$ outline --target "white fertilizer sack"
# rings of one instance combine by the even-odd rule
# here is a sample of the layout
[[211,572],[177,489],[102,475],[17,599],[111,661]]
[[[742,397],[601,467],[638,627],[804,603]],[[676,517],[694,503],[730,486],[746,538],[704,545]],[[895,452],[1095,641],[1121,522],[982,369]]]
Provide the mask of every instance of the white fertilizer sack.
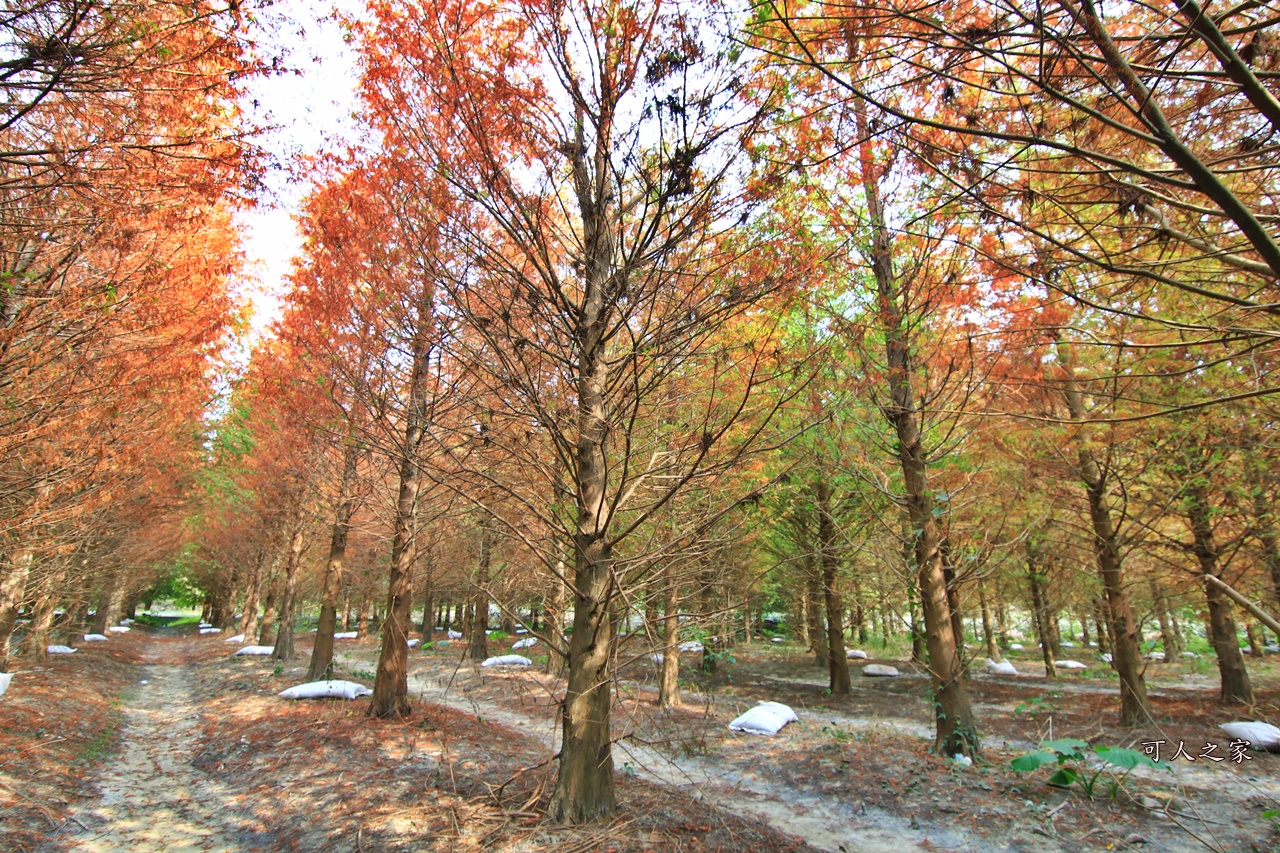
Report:
[[1015,651],[1020,651],[1024,650],[1023,644],[1018,643],[1014,643],[1009,646],[1010,650]]
[[7,691],[13,677],[13,673],[0,673],[0,697],[2,697]]
[[130,628],[126,626],[112,626],[107,629],[109,633],[126,633],[130,631]]
[[503,655],[488,658],[482,663],[482,667],[511,666],[528,666],[532,665],[532,661],[524,656],[518,655]]
[[987,673],[1015,676],[1019,674],[1013,664],[1007,661],[997,661],[987,658],[983,668]]
[[418,638],[413,638],[408,640],[407,641],[407,647],[412,648],[417,647],[422,641]]
[[108,637],[102,634],[92,633],[84,635],[84,642],[103,642],[108,641]]
[[452,630],[448,630],[447,635],[448,639],[462,639],[462,633]]
[[221,633],[221,629],[214,627],[203,627],[199,629],[199,634],[203,635]]
[[307,683],[284,690],[278,694],[281,698],[290,699],[336,698],[349,700],[373,694],[372,690],[358,683],[342,680],[331,680]]
[[896,677],[900,675],[899,670],[892,666],[877,664],[870,664],[863,667],[862,672],[863,676],[878,677]]
[[694,640],[680,643],[677,648],[679,652],[686,652],[695,653],[704,651],[704,645],[698,641]]
[[760,703],[735,719],[728,726],[729,730],[773,736],[789,722],[798,722],[798,717],[790,707],[784,704],[770,701]]
[[864,650],[849,649],[847,652],[847,658],[852,659],[858,659],[865,660],[869,658],[867,654]]
[[338,632],[333,635],[335,640],[340,639],[355,639],[359,636],[357,631],[349,631],[345,632]]
[[1270,724],[1258,722],[1230,722],[1219,726],[1229,737],[1248,741],[1252,748],[1271,752],[1280,751],[1280,728]]
[[47,654],[67,654],[74,653],[77,649],[64,645],[55,644],[47,646]]
[[243,643],[245,639],[245,634],[236,634],[224,639],[224,642],[229,643]]
[[537,638],[527,638],[518,641],[512,645],[512,651],[533,647],[537,642]]
[[274,646],[252,645],[243,647],[234,654],[237,656],[245,655],[256,656],[264,656],[271,655],[274,651]]
[[1082,670],[1087,669],[1087,665],[1077,661],[1071,660],[1060,660],[1055,662],[1054,667],[1069,670]]

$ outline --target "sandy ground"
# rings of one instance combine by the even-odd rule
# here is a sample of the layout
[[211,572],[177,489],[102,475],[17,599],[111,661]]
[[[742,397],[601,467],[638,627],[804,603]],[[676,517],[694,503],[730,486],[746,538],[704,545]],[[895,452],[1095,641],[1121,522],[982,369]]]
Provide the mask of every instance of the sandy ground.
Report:
[[98,801],[78,810],[72,818],[78,832],[65,840],[66,849],[88,853],[206,853],[271,848],[271,839],[265,828],[235,810],[222,783],[193,767],[189,759],[199,736],[198,709],[189,666],[151,665],[142,668],[137,691],[127,705],[123,744],[118,757],[109,763],[97,783]]

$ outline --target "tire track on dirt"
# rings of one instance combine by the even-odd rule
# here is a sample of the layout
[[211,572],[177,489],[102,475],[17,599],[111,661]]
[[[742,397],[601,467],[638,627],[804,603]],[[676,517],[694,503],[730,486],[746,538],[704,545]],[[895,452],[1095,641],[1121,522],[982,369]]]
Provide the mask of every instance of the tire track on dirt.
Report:
[[[190,672],[186,666],[155,664],[142,667],[137,692],[128,703],[119,756],[106,766],[96,785],[100,799],[78,808],[72,821],[81,828],[62,842],[65,850],[86,853],[229,853],[257,849],[276,849],[266,828],[243,816],[233,794],[215,778],[196,769],[191,762],[200,740],[199,710]],[[153,647],[147,651],[162,659]]]

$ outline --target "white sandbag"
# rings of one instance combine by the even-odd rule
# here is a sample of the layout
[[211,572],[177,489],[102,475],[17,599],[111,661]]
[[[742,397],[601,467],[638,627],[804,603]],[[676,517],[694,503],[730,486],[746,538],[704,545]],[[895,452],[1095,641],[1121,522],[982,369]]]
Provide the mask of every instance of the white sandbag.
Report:
[[205,621],[201,621],[197,624],[199,628],[206,628],[213,627],[211,623],[203,622]]
[[696,653],[705,651],[702,643],[696,640],[692,640],[681,643],[676,647],[679,652],[685,652]]
[[109,640],[109,638],[103,634],[91,633],[84,635],[84,642],[104,642]]
[[120,620],[119,624],[122,626],[128,626],[133,624],[134,620],[131,618],[127,618]]
[[773,736],[789,722],[798,722],[798,717],[790,707],[784,704],[770,701],[771,702],[761,702],[732,721],[728,726],[729,730]]
[[109,633],[115,633],[120,634],[129,632],[130,628],[126,626],[112,626],[107,629]]
[[531,647],[537,644],[537,639],[532,637],[524,639],[515,642],[511,647],[513,651]]
[[528,634],[527,628],[519,627],[515,629],[514,633],[518,635]]
[[1099,656],[1102,661],[1109,664],[1113,662],[1113,657],[1111,653],[1103,653]]
[[336,698],[349,700],[365,696],[372,695],[372,690],[358,683],[342,680],[331,680],[307,683],[286,689],[278,694],[281,698],[290,699]]
[[214,627],[203,627],[199,629],[199,634],[203,635],[221,633],[221,629]]
[[895,667],[886,665],[876,664],[870,664],[862,668],[862,675],[870,677],[897,677],[901,674]]
[[1200,657],[1200,654],[1190,651],[1181,651],[1181,657],[1191,659],[1196,659]]
[[1023,644],[1017,643],[1013,643],[1008,647],[1013,651],[1020,651],[1024,650]]
[[250,645],[240,649],[234,654],[237,656],[247,655],[252,656],[264,656],[271,655],[274,651],[274,646]]
[[462,635],[459,631],[449,630],[447,633],[447,639],[462,639]]
[[407,641],[407,647],[412,648],[417,647],[422,641],[418,638],[412,638]]
[[1220,728],[1231,738],[1248,741],[1252,748],[1271,752],[1280,751],[1280,728],[1270,724],[1259,722],[1232,722],[1221,724]]
[[532,665],[532,661],[524,656],[518,655],[501,655],[486,659],[481,665],[483,667],[508,666],[528,666]]
[[231,636],[224,639],[224,642],[229,643],[243,643],[245,640],[245,634],[237,634]]
[[335,640],[340,639],[356,639],[358,636],[358,631],[348,631],[344,632],[336,632],[333,636]]
[[1059,643],[1061,648],[1074,648],[1075,646],[1074,642],[1068,641],[1063,641]]
[[651,663],[652,662],[660,665],[664,663],[665,657],[664,653],[655,653],[650,656]]
[[1055,662],[1054,667],[1074,671],[1088,669],[1087,665],[1077,661],[1071,660],[1060,660]]
[[984,666],[984,671],[994,674],[1017,676],[1019,673],[1010,661],[996,661],[987,657]]
[[77,650],[65,645],[56,644],[52,645],[49,645],[46,650],[48,654],[69,654],[73,653]]
[[2,697],[6,692],[10,684],[13,677],[13,673],[0,673],[0,697]]
[[864,650],[849,649],[847,652],[847,658],[852,659],[858,659],[865,660],[869,658],[867,654]]
[[1166,656],[1163,652],[1157,651],[1152,651],[1146,655],[1147,659],[1154,661],[1164,661]]
[[781,644],[785,642],[785,639],[780,637],[772,637],[772,643],[777,644]]

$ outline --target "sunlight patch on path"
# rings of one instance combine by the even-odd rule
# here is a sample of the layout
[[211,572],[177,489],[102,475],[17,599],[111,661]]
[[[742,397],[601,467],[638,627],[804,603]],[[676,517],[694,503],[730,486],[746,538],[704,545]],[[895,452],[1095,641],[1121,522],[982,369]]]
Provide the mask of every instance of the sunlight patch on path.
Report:
[[107,765],[96,786],[101,797],[78,810],[74,822],[85,828],[66,840],[67,849],[87,853],[216,853],[271,848],[269,837],[249,825],[241,825],[232,812],[233,805],[216,780],[193,767],[191,763],[200,735],[192,687],[186,667],[153,665],[143,668],[139,677],[149,683],[137,686],[138,692],[127,708],[122,750]]

